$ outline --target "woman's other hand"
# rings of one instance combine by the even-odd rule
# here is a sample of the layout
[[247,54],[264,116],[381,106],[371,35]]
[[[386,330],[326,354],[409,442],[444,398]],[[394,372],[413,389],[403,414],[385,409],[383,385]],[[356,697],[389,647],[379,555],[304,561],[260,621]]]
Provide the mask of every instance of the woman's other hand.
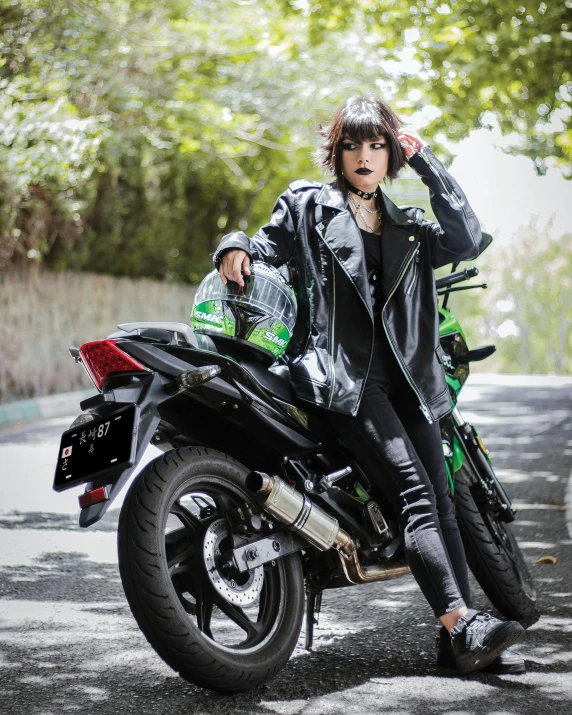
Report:
[[408,159],[420,149],[426,144],[414,130],[400,130],[397,135],[397,138],[403,148],[405,154]]
[[245,275],[250,276],[250,256],[246,251],[239,249],[229,249],[222,257],[219,269],[219,273],[224,286],[230,280],[236,282],[243,288],[244,282],[241,271],[243,271]]

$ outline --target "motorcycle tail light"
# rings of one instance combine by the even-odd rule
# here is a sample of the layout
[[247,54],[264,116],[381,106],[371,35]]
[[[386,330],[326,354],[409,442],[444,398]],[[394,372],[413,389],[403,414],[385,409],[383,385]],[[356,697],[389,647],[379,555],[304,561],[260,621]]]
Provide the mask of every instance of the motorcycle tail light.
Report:
[[81,508],[86,508],[92,505],[108,500],[109,496],[107,487],[101,487],[94,490],[89,491],[85,492],[78,497],[79,504]]
[[117,341],[106,339],[85,343],[79,350],[80,357],[85,368],[98,390],[102,390],[102,385],[108,376],[114,373],[121,372],[146,371],[145,367],[124,352],[116,345]]

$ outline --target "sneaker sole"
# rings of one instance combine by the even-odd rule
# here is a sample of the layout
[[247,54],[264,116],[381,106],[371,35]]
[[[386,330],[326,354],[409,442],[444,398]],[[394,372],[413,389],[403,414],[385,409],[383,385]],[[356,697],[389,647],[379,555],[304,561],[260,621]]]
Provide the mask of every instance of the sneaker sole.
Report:
[[[521,674],[526,672],[526,666],[522,663],[518,663],[502,665],[495,665],[493,660],[489,665],[482,669],[481,672],[485,672],[491,674],[501,675],[514,674]],[[438,656],[436,663],[437,667],[444,670],[454,671],[458,672],[452,653],[450,656]]]
[[502,627],[499,627],[491,637],[487,645],[483,646],[478,652],[468,653],[455,660],[455,664],[458,671],[463,674],[482,670],[492,663],[499,654],[521,639],[525,633],[524,629],[518,622],[505,622]]
[[513,674],[522,674],[526,672],[526,668],[524,664],[519,664],[503,666],[494,666],[491,664],[485,668],[480,671],[492,674],[500,675]]

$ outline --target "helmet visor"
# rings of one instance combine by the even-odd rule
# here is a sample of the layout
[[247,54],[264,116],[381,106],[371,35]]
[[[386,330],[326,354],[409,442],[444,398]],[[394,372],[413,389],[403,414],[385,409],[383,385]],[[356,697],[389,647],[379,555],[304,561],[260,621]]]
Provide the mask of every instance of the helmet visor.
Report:
[[251,264],[251,276],[243,276],[245,286],[240,286],[237,282],[229,281],[224,285],[217,270],[212,271],[200,285],[195,298],[195,304],[199,304],[204,300],[221,300],[234,303],[260,311],[282,322],[291,335],[296,319],[296,302],[292,288],[288,285],[277,270],[269,266],[258,264]]

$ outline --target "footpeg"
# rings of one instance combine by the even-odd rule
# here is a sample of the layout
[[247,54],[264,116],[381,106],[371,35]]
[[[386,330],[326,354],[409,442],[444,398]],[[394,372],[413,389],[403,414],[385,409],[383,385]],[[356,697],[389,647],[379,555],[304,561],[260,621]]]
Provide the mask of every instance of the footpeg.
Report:
[[352,473],[352,469],[349,465],[347,467],[324,476],[318,483],[318,489],[320,492],[327,491],[335,482]]

